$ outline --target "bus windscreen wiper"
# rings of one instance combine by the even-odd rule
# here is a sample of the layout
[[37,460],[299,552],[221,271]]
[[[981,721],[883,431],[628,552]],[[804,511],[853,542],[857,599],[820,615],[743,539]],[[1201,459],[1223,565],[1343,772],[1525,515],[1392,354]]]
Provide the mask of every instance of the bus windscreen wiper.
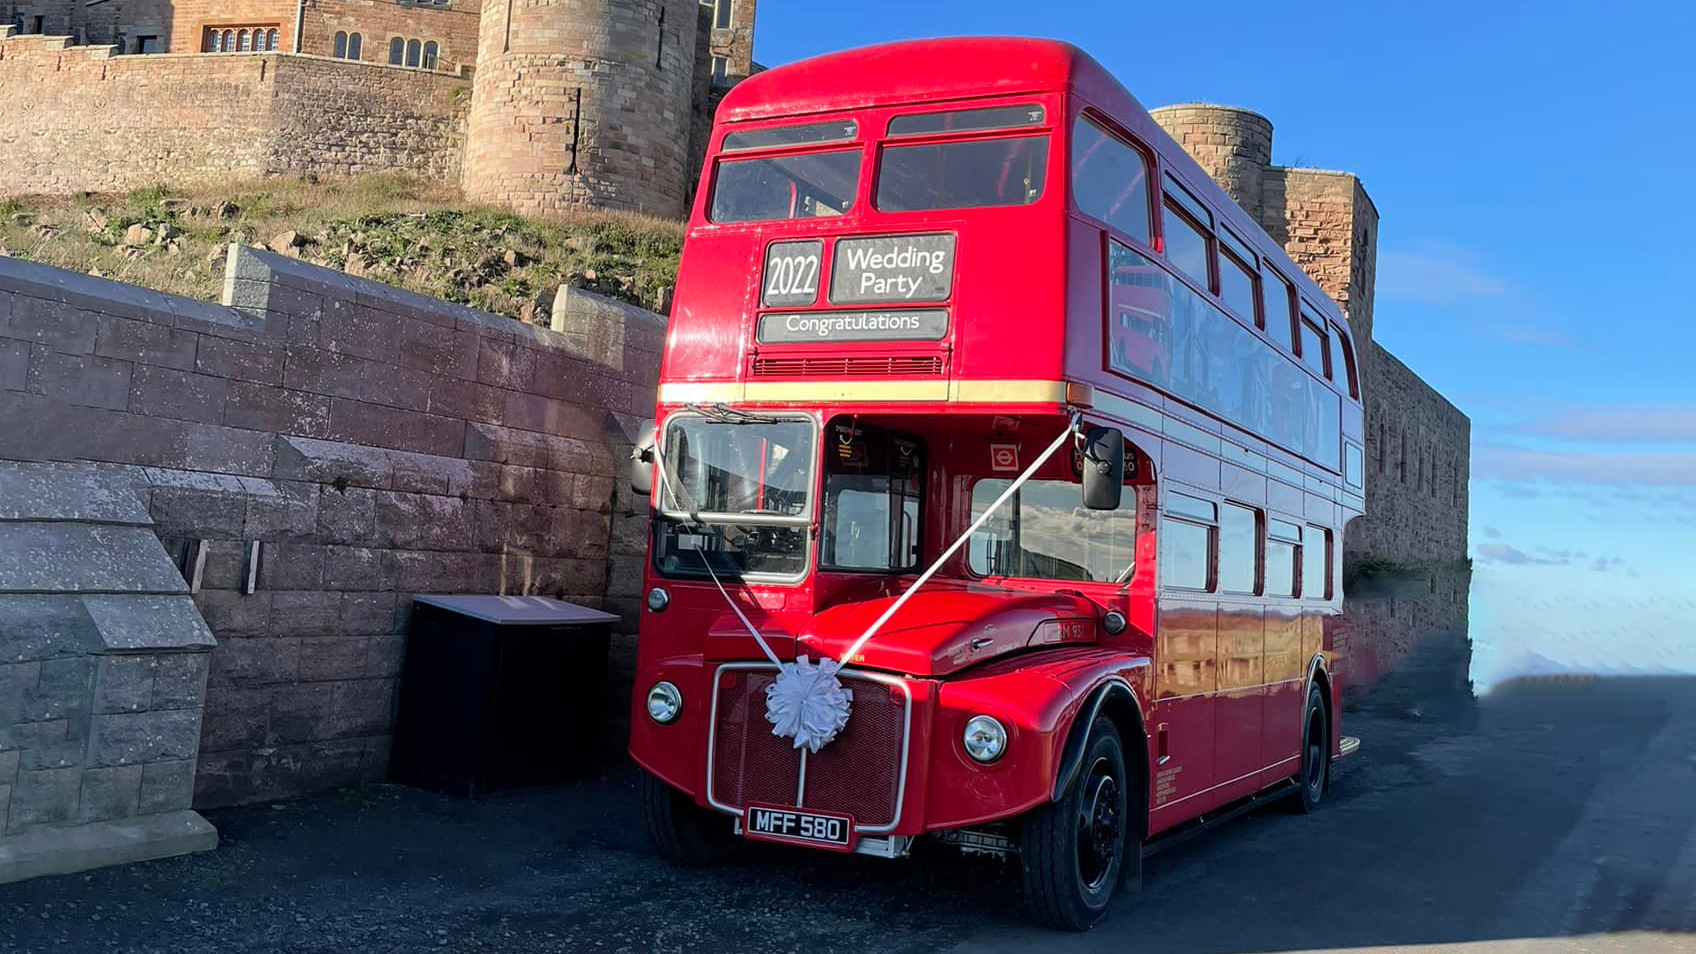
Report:
[[757,412],[731,407],[721,402],[710,404],[693,403],[684,405],[687,409],[703,416],[717,423],[740,425],[777,422],[785,419],[780,415]]

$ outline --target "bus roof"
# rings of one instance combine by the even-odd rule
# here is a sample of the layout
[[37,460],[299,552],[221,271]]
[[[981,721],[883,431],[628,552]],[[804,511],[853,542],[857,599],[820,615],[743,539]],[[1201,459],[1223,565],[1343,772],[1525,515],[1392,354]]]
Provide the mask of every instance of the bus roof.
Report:
[[1033,91],[1058,91],[1073,87],[1099,92],[1102,83],[1111,84],[1120,96],[1135,100],[1101,65],[1078,47],[1064,41],[1011,37],[961,37],[893,42],[825,54],[757,73],[733,87],[721,103],[718,120],[735,122],[904,102],[919,102]]

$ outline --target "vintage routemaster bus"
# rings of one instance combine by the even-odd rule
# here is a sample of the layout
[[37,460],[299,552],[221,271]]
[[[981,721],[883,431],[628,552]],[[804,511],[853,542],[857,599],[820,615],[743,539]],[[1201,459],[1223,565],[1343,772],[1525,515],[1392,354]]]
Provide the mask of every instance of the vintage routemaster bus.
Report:
[[741,836],[898,857],[920,836],[1017,858],[1030,911],[1047,924],[1079,930],[1097,922],[1118,885],[1137,882],[1145,844],[1194,822],[1279,796],[1308,811],[1325,796],[1330,763],[1358,743],[1341,735],[1336,653],[1342,531],[1363,510],[1362,415],[1353,340],[1341,312],[1100,65],[1070,44],[1026,39],[976,38],[897,43],[827,55],[757,74],[723,100],[685,243],[652,432],[640,440],[631,480],[654,504],[631,739],[656,849],[677,862],[708,861]]

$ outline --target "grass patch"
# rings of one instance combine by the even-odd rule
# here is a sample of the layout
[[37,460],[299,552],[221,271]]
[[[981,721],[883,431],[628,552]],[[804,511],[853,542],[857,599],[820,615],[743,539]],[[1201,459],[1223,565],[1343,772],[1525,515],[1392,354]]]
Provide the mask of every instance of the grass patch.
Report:
[[224,246],[231,241],[263,247],[292,231],[298,237],[290,247],[301,259],[520,319],[546,324],[557,287],[570,283],[653,309],[664,304],[675,278],[683,231],[682,223],[631,214],[587,213],[549,220],[526,218],[499,209],[466,204],[456,189],[403,176],[373,175],[344,179],[277,177],[220,188],[146,188],[123,193],[0,199],[0,251],[57,266],[119,279],[168,292],[211,300],[221,294]]

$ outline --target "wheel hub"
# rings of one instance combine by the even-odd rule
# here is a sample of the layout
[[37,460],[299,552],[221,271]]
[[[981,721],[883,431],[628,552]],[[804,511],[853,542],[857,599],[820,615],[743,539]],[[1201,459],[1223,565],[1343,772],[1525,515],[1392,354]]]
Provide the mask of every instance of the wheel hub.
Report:
[[1085,781],[1079,816],[1079,871],[1083,881],[1092,891],[1099,888],[1111,872],[1122,842],[1123,814],[1119,806],[1120,786],[1106,760],[1099,760]]

